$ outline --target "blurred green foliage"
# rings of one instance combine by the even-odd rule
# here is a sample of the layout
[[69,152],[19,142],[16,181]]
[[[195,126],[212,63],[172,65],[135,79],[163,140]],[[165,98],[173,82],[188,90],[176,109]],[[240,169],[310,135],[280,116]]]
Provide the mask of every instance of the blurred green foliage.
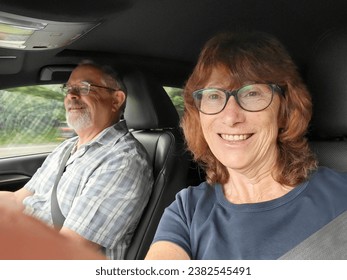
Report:
[[13,143],[17,144],[44,143],[54,142],[58,141],[58,127],[60,122],[65,120],[65,111],[63,102],[64,96],[60,91],[60,85],[44,85],[40,86],[31,86],[0,90],[0,144],[4,145]]
[[183,93],[183,89],[179,88],[169,87],[164,87],[165,90],[169,96],[177,110],[180,117],[183,115],[184,109]]

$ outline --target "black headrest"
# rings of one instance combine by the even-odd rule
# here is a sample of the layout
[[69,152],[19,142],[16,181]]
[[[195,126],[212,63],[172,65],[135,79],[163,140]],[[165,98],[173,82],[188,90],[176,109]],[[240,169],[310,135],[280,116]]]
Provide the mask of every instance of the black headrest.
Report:
[[127,97],[127,102],[124,116],[130,129],[151,129],[174,128],[178,127],[179,123],[179,117],[177,111],[169,97],[162,86],[156,81],[154,77],[145,74],[139,71],[125,73],[123,76],[123,81],[127,89],[128,96]]
[[347,136],[347,29],[333,32],[326,36],[319,42],[311,60],[308,73],[308,85],[312,93],[313,105],[312,134],[316,137],[323,139],[334,138],[341,138]]

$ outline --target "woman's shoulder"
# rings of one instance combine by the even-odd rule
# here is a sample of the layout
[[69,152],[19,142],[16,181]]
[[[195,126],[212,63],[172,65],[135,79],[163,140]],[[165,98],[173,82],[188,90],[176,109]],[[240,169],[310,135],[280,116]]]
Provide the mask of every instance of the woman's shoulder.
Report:
[[312,175],[310,180],[313,181],[326,182],[345,183],[347,182],[347,172],[343,172],[326,167],[319,167]]
[[344,205],[346,204],[345,199],[347,195],[347,173],[337,171],[333,169],[325,167],[319,167],[312,175],[309,181],[309,186],[308,190],[312,196],[320,197],[325,200],[331,200],[336,204],[341,203]]
[[202,182],[198,185],[194,186],[190,186],[181,190],[177,195],[180,196],[188,197],[192,199],[198,199],[206,194],[206,192],[214,192],[214,190],[215,186],[212,186],[205,181],[203,182]]
[[212,186],[205,181],[196,186],[190,186],[181,190],[181,191],[176,194],[176,202],[180,204],[184,207],[195,208],[199,205],[204,205],[204,208],[208,207],[208,205],[212,205],[215,203],[216,199],[216,188],[218,188],[218,184],[213,186]]

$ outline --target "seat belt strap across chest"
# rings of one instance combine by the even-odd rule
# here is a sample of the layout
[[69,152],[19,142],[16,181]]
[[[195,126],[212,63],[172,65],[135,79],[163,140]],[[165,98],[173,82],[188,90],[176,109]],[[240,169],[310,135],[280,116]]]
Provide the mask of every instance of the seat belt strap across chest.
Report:
[[54,227],[56,230],[60,230],[65,220],[65,218],[61,211],[57,198],[57,186],[65,169],[65,165],[71,154],[72,148],[73,150],[74,145],[71,145],[67,150],[60,164],[60,166],[55,182],[53,186],[51,197],[51,213]]
[[310,236],[295,247],[278,259],[280,260],[347,260],[347,210],[319,230]]

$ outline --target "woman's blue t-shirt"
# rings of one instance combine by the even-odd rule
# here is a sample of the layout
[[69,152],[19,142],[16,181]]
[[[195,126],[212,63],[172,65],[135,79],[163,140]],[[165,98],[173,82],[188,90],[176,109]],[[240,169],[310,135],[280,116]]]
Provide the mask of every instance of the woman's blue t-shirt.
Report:
[[178,193],[175,200],[165,211],[159,225],[153,242],[160,241],[170,241],[180,246],[189,254],[192,259],[277,259],[302,241],[321,228],[347,209],[347,173],[341,173],[322,167],[311,175],[310,180],[301,184],[282,197],[266,202],[250,204],[233,204],[226,200],[221,185],[210,186],[205,182],[196,187],[190,187]]

